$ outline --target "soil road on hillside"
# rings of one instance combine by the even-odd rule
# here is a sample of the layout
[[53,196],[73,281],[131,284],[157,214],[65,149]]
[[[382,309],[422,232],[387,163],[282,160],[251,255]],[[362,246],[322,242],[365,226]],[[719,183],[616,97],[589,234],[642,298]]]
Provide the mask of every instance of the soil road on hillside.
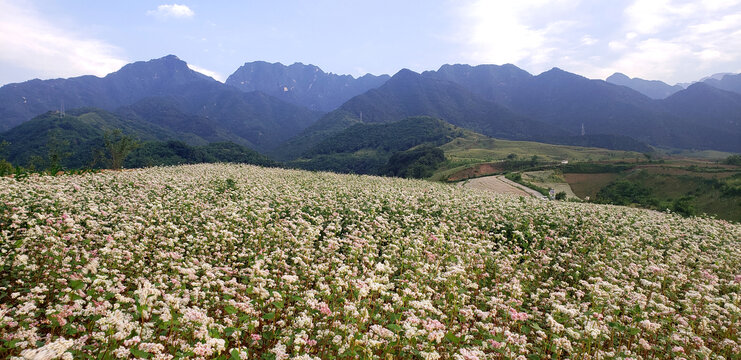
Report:
[[540,198],[544,198],[541,194],[536,191],[515,183],[505,178],[502,175],[490,176],[472,179],[458,183],[461,186],[501,193],[525,196],[531,196]]

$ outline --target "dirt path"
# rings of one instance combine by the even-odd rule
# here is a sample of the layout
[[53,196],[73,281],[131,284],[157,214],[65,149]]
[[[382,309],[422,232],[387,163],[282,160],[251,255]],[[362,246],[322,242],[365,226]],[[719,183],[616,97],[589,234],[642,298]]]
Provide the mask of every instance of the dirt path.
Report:
[[472,179],[459,183],[459,186],[485,190],[500,193],[512,194],[524,196],[531,196],[540,198],[544,198],[543,195],[533,190],[519,184],[513,182],[505,178],[501,175],[490,176]]

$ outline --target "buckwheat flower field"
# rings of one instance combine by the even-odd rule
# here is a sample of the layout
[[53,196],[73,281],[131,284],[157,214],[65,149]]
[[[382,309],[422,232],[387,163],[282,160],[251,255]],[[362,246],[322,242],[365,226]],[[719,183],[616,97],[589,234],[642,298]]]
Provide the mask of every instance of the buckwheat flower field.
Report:
[[339,358],[382,359],[652,359],[656,358],[735,359],[741,358],[741,226],[728,222],[619,207],[556,202],[494,195],[431,182],[306,172],[233,165],[196,165],[70,176],[0,179],[0,358],[23,359],[334,359]]

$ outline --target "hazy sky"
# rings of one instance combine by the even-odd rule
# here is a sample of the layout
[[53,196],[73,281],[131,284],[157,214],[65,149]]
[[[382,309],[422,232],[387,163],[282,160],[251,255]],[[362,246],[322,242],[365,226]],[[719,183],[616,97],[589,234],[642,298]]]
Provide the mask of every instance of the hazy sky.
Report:
[[174,54],[196,69],[222,81],[245,62],[260,60],[288,64],[299,62],[315,64],[328,72],[352,75],[394,73],[403,67],[418,71],[433,70],[446,63],[491,64],[512,63],[534,74],[556,67],[592,78],[604,78],[617,71],[633,77],[662,80],[669,83],[689,82],[717,72],[741,72],[741,0],[487,0],[374,0],[370,1],[338,0],[153,1],[63,0],[0,0],[0,85],[37,78],[43,79],[91,74],[101,76],[116,70],[126,63]]

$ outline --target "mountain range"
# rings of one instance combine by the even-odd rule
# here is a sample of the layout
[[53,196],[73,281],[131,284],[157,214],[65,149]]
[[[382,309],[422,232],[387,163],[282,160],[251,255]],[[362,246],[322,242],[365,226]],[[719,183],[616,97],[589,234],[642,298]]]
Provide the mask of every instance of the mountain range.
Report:
[[[324,72],[316,66],[297,63],[289,66],[259,62],[245,63],[223,83],[192,70],[181,60],[171,55],[159,59],[132,63],[104,77],[86,76],[67,79],[36,80],[0,86],[0,137],[17,146],[30,134],[41,134],[61,125],[56,119],[67,109],[86,108],[68,111],[78,121],[91,121],[95,116],[108,119],[106,127],[118,127],[143,139],[180,140],[193,146],[225,141],[249,147],[282,160],[290,160],[319,154],[313,148],[357,124],[385,124],[416,116],[431,116],[458,127],[493,137],[650,152],[650,146],[741,152],[741,75],[726,75],[720,79],[710,78],[682,89],[617,74],[605,80],[592,80],[555,68],[538,75],[533,75],[513,65],[445,65],[435,71],[415,72],[404,68],[391,77],[368,75],[358,78]],[[649,85],[663,90],[650,96],[633,88]],[[77,122],[74,129],[86,127]]]
[[384,85],[353,98],[277,149],[273,156],[284,159],[295,158],[325,138],[359,122],[371,123],[390,122],[409,116],[428,115],[442,119],[452,124],[490,136],[509,139],[532,140],[551,143],[603,147],[625,150],[647,151],[647,144],[665,147],[711,149],[730,151],[741,151],[741,95],[698,83],[664,100],[654,100],[632,89],[599,80],[591,80],[556,68],[535,76],[512,65],[444,65],[438,70],[420,74],[402,69]]
[[381,85],[391,78],[387,75],[376,76],[371,74],[367,74],[357,79],[349,75],[341,75],[326,73],[316,66],[297,63],[287,66],[277,63],[269,63],[261,61],[257,61],[244,64],[228,77],[225,84],[229,85],[246,92],[260,91],[290,103],[303,106],[313,110],[328,112],[333,110],[349,99]]
[[688,83],[680,83],[673,86],[657,80],[646,80],[639,78],[631,78],[624,74],[620,73],[615,73],[606,79],[607,82],[628,87],[641,93],[653,99],[664,99],[697,83],[704,83],[720,89],[729,91],[741,94],[741,74],[724,73],[720,73],[705,77],[696,82]]
[[[129,64],[121,69],[102,78],[88,76],[66,79],[44,80],[33,80],[18,84],[9,84],[0,88],[0,131],[5,131],[49,110],[71,109],[81,107],[94,107],[109,111],[122,111],[134,117],[163,126],[173,125],[176,131],[188,126],[195,135],[202,135],[210,141],[233,140],[261,151],[269,149],[286,140],[314,122],[322,114],[301,106],[290,104],[260,92],[243,92],[190,69],[186,63],[172,55],[159,59]],[[161,123],[162,116],[167,117],[168,112],[173,123]]]
[[606,77],[606,82],[631,88],[653,99],[664,99],[686,88],[680,85],[670,85],[658,80],[646,80],[639,78],[631,78],[624,74],[620,73],[616,73],[607,78]]

